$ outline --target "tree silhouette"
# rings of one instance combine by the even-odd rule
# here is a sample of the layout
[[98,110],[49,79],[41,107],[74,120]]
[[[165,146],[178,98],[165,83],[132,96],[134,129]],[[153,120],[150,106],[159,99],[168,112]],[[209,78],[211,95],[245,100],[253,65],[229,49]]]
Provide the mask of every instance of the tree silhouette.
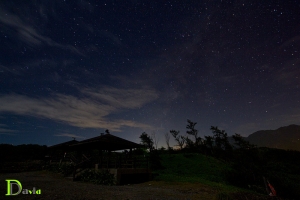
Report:
[[168,132],[166,132],[165,135],[165,139],[168,149],[170,149],[169,140],[170,140],[170,136]]
[[[188,119],[187,121],[188,123],[186,127],[187,129],[186,133],[190,135],[194,136],[195,142],[194,141],[194,146],[197,147],[201,145],[202,143],[202,138],[200,137],[198,137],[198,131],[199,130],[195,129],[195,124],[196,126],[197,122],[192,122],[192,121]],[[189,143],[190,147],[192,145],[191,142],[191,141],[186,141],[188,145]],[[190,140],[188,137],[185,139]]]
[[170,130],[170,132],[176,141],[177,141],[178,145],[182,151],[183,145],[184,147],[185,140],[184,136],[179,135],[180,131],[172,130]]
[[205,139],[204,144],[206,148],[206,150],[212,154],[213,154],[213,150],[214,138],[211,136],[205,136]]
[[239,134],[235,133],[232,137],[234,139],[235,143],[235,145],[236,145],[241,149],[249,149],[254,147],[254,145],[252,145],[247,141]]
[[145,147],[149,149],[150,153],[154,148],[153,145],[154,143],[152,138],[145,132],[143,132],[139,138],[140,138],[142,143]]
[[229,142],[228,139],[227,133],[223,129],[222,131],[218,129],[218,127],[211,126],[211,129],[214,135],[213,138],[214,138],[215,148],[218,154],[220,154],[222,151],[225,152],[226,155],[230,155],[228,154],[232,149],[232,147]]
[[156,133],[154,130],[151,135],[151,138],[155,146],[156,151],[158,148],[158,146],[159,138],[156,137]]

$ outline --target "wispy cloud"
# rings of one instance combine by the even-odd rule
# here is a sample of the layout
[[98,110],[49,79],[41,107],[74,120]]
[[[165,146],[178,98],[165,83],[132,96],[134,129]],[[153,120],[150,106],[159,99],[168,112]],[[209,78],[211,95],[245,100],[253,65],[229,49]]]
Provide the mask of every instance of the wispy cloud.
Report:
[[14,133],[18,132],[16,130],[12,130],[4,128],[0,128],[0,135],[17,135]]
[[86,128],[106,128],[115,131],[120,131],[123,126],[142,128],[142,129],[151,128],[149,125],[125,119],[109,120],[109,114],[120,112],[124,109],[133,109],[138,108],[158,98],[158,96],[155,90],[147,88],[133,89],[121,89],[109,87],[103,87],[100,89],[81,89],[81,98],[70,95],[56,94],[49,98],[34,98],[22,95],[16,94],[5,95],[0,98],[0,112],[5,113],[10,113],[50,119],[77,127]]
[[4,25],[9,27],[15,29],[17,33],[20,40],[32,46],[36,46],[44,44],[51,46],[57,47],[63,49],[69,50],[77,54],[83,55],[77,48],[71,45],[61,44],[58,43],[46,36],[44,36],[40,33],[34,28],[30,25],[25,22],[18,16],[7,11],[0,9],[0,20]]
[[74,134],[64,133],[60,133],[62,134],[57,134],[53,136],[64,137],[75,138],[79,138],[83,139],[86,137],[79,136]]
[[12,68],[12,69],[9,68],[2,65],[0,65],[0,72],[9,72],[15,75],[20,75],[20,73],[16,70]]
[[144,104],[149,102],[158,97],[157,93],[153,90],[149,88],[138,89],[119,89],[111,87],[107,87],[96,90],[94,89],[86,89],[82,90],[83,93],[88,95],[103,102],[116,108],[132,108],[132,109],[140,107]]

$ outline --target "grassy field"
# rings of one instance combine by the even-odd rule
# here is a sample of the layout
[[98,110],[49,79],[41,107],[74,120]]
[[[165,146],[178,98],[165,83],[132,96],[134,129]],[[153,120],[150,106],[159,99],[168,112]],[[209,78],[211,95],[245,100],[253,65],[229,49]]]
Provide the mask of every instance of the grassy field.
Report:
[[[212,157],[206,156],[202,154],[162,154],[160,156],[162,165],[164,169],[154,171],[155,176],[154,180],[177,184],[180,183],[184,189],[185,186],[191,187],[194,183],[195,188],[201,185],[207,189],[216,192],[216,199],[235,199],[234,197],[238,195],[250,199],[262,199],[267,198],[267,194],[258,194],[253,191],[233,186],[227,183],[226,178],[226,174],[231,168],[230,164],[219,160]],[[263,181],[262,184],[263,187]]]

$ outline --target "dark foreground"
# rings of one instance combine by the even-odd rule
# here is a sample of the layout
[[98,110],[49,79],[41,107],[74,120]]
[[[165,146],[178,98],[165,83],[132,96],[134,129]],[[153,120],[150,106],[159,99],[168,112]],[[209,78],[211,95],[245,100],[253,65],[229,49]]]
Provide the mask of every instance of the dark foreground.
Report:
[[[187,183],[183,184],[179,183],[170,183],[153,181],[141,184],[121,186],[105,186],[79,182],[74,182],[70,179],[62,177],[62,176],[45,171],[39,171],[35,172],[28,172],[4,174],[0,174],[0,178],[1,182],[0,187],[0,199],[38,199],[53,200],[57,199],[78,200],[123,200],[159,200],[161,199],[166,200],[170,199],[174,200],[183,199],[189,200],[198,199],[218,199],[218,191],[206,186],[199,184],[193,184]],[[16,196],[5,196],[7,189],[6,179],[15,179],[21,182],[23,189],[27,189],[32,190],[34,186],[37,189],[41,189],[41,195],[35,194],[20,194]],[[265,197],[253,195],[249,196],[245,194],[238,194],[232,199],[270,199]],[[17,186],[15,186],[13,193],[17,192]]]

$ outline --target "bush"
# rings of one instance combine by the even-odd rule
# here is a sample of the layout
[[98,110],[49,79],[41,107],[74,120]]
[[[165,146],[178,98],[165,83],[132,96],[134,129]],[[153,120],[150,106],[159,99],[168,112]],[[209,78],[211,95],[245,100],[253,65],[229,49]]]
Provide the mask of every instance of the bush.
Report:
[[63,163],[65,164],[61,164],[59,168],[59,170],[64,176],[68,176],[68,175],[72,174],[74,167],[71,163]]
[[161,163],[161,159],[158,151],[153,151],[149,153],[150,168],[153,170],[157,170],[162,169],[164,168]]
[[107,170],[101,171],[97,171],[89,169],[84,171],[78,176],[79,180],[86,182],[91,182],[96,184],[107,185],[114,185],[115,183],[115,179],[113,174],[109,173],[109,171]]
[[60,173],[64,175],[64,176],[68,176],[68,175],[72,174],[74,167],[71,163],[65,163],[61,164],[57,163],[53,163],[49,165],[44,169],[51,171],[51,172]]

